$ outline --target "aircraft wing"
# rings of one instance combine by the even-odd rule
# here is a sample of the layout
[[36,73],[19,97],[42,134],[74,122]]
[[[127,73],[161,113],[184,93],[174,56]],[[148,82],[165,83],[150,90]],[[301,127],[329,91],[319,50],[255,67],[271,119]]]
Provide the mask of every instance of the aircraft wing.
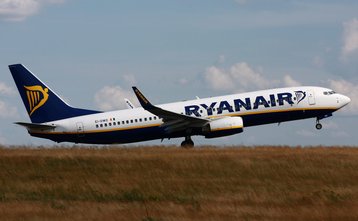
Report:
[[137,87],[132,87],[142,107],[149,112],[157,116],[163,120],[165,122],[160,126],[166,128],[164,129],[168,132],[173,132],[177,131],[182,130],[189,127],[201,127],[207,123],[209,122],[209,120],[181,114],[166,110],[151,104],[147,99],[139,90]]

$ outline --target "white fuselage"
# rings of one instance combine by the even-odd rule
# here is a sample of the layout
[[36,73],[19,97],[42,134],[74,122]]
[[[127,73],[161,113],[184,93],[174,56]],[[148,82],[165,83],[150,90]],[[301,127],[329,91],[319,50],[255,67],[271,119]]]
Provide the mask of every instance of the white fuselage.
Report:
[[[266,90],[222,96],[157,105],[162,109],[179,114],[200,118],[207,119],[211,121],[226,117],[241,117],[243,120],[243,127],[308,118],[316,118],[321,119],[327,116],[351,102],[349,98],[343,95],[332,92],[330,89],[318,87],[291,87]],[[44,123],[47,125],[56,125],[56,128],[47,130],[33,130],[29,131],[31,135],[39,137],[48,138],[58,142],[67,141],[81,143],[97,143],[101,144],[112,143],[124,143],[184,136],[188,135],[202,135],[202,128],[190,125],[183,130],[171,132],[166,132],[162,126],[163,122],[162,118],[155,115],[140,107],[136,108],[93,114]]]

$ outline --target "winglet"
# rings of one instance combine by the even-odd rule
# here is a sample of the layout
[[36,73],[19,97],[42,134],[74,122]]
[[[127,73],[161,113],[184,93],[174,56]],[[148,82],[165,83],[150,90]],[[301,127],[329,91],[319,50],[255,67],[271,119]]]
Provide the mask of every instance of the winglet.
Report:
[[134,109],[135,107],[130,101],[129,99],[125,98],[124,99],[128,109]]
[[138,99],[141,105],[145,110],[152,109],[154,107],[147,99],[139,90],[137,87],[134,86],[132,87],[134,92]]

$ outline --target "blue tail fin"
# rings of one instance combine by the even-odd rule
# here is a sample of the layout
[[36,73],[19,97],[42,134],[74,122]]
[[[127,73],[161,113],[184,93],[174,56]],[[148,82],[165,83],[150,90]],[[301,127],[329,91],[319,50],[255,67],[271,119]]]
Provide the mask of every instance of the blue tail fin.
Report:
[[28,113],[32,123],[41,123],[63,119],[73,117],[86,115],[90,114],[99,113],[98,111],[87,110],[83,109],[74,108],[65,103],[61,98],[42,82],[33,74],[21,64],[15,64],[13,65],[9,65],[9,68],[20,94]]

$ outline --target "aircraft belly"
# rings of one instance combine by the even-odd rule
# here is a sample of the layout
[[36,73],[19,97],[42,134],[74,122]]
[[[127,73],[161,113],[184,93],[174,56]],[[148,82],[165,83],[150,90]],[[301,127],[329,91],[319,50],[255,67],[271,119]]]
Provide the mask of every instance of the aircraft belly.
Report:
[[300,110],[292,111],[278,112],[274,112],[255,114],[246,115],[242,116],[244,123],[244,127],[254,126],[266,124],[282,122],[295,120],[311,118],[322,116],[332,113],[335,110],[329,109],[314,109],[312,110]]

